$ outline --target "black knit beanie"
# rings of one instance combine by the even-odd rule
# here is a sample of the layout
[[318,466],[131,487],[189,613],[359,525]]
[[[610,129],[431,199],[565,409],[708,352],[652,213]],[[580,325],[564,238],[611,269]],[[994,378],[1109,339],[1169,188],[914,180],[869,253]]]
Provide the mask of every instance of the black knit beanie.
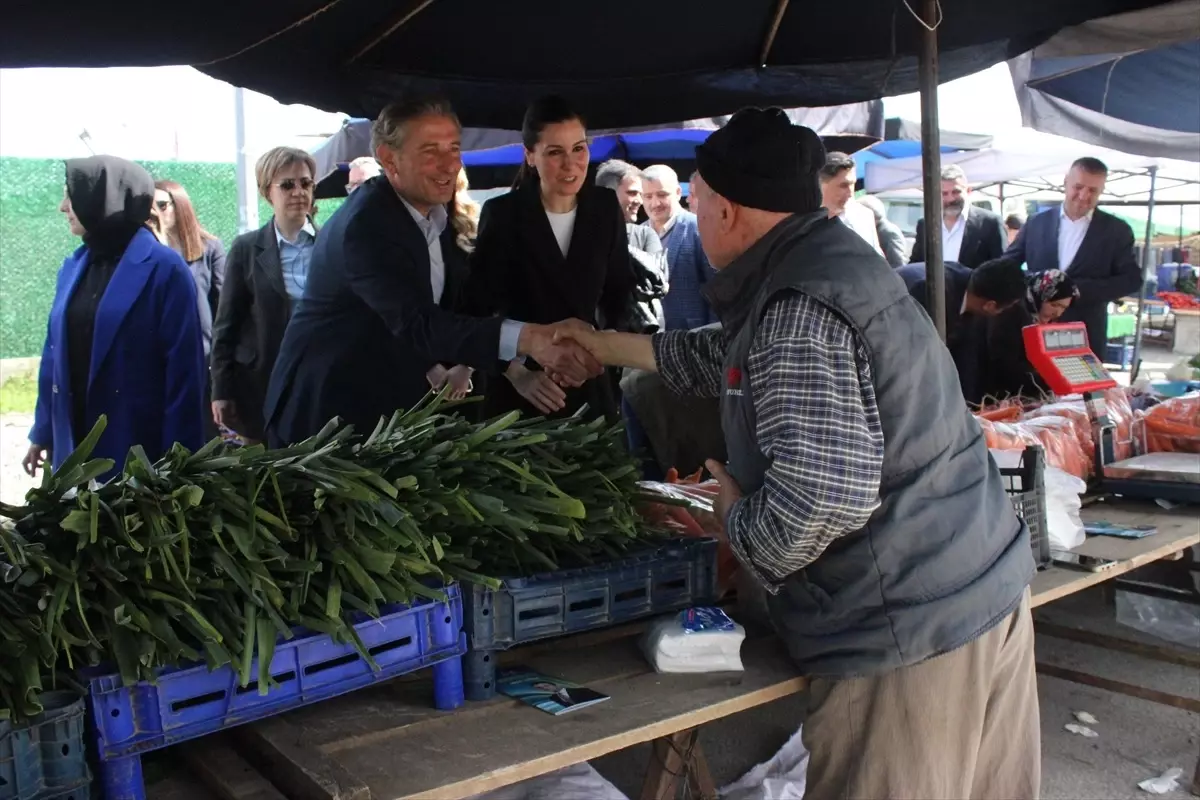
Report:
[[725,126],[711,134],[705,142],[696,148],[697,169],[705,183],[716,193],[737,204],[766,211],[800,213],[814,212],[822,206],[819,171],[825,162],[825,150],[820,138],[809,128],[793,124],[782,108],[746,108],[734,114]]

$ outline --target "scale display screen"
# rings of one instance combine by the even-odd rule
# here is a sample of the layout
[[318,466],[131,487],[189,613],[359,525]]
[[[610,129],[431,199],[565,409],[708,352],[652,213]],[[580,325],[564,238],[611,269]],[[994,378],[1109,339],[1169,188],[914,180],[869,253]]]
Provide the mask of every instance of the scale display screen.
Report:
[[1024,328],[1023,333],[1027,359],[1053,392],[1060,395],[1079,393],[1109,388],[1117,385],[1090,349],[1085,326],[1082,322],[1048,325],[1035,325]]

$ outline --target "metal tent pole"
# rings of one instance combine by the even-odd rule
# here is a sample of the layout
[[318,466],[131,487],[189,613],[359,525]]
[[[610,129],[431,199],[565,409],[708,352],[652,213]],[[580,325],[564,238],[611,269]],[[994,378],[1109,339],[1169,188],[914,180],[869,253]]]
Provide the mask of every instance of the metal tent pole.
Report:
[[244,89],[239,87],[234,89],[236,138],[236,163],[235,167],[237,190],[238,214],[238,234],[258,228],[258,196],[255,175],[248,151],[247,135],[246,131],[247,125]]
[[923,18],[919,67],[919,86],[921,106],[921,130],[926,260],[926,287],[931,315],[939,336],[946,340],[946,301],[942,238],[940,234],[942,226],[942,206],[940,172],[940,133],[938,107],[938,72],[937,27],[940,20],[938,0],[923,0],[921,5]]
[[1152,265],[1151,243],[1153,236],[1153,214],[1155,202],[1155,190],[1157,171],[1157,166],[1151,166],[1148,171],[1150,180],[1149,196],[1147,206],[1147,217],[1142,256],[1143,279],[1138,304],[1135,322],[1134,348],[1131,361],[1131,383],[1136,380],[1140,369],[1140,362],[1142,331],[1142,322],[1149,272]]

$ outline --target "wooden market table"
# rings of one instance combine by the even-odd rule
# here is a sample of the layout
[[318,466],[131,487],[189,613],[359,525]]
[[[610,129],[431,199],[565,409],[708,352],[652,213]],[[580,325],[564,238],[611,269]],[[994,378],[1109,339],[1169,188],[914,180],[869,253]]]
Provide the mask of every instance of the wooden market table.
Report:
[[[503,659],[606,692],[611,701],[557,718],[506,698],[468,705],[452,713],[431,710],[427,684],[402,679],[231,731],[223,740],[197,742],[202,751],[184,757],[213,785],[226,786],[215,796],[241,800],[275,800],[283,796],[300,800],[439,799],[462,798],[541,775],[642,743],[653,742],[654,752],[644,783],[643,800],[674,798],[679,780],[688,780],[694,797],[715,797],[716,790],[697,740],[700,725],[803,691],[807,683],[795,670],[778,640],[767,634],[748,637],[743,649],[744,674],[662,675],[654,673],[638,650],[635,634],[644,624],[539,643],[502,654]],[[1166,513],[1152,504],[1101,503],[1083,510],[1085,519],[1158,526],[1158,534],[1139,540],[1092,537],[1077,551],[1119,562],[1112,568],[1095,573],[1054,566],[1039,573],[1032,585],[1035,607],[1109,580],[1148,563],[1200,543],[1200,522],[1187,509]],[[177,787],[175,793],[150,791],[150,800],[192,800]],[[240,761],[244,756],[270,775],[273,786]],[[220,758],[213,758],[212,747],[220,748]]]

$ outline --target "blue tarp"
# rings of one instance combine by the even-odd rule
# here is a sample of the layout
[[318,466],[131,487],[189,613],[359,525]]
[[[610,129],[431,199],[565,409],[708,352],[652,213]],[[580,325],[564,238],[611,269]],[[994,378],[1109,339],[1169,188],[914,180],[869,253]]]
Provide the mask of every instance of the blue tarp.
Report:
[[1200,0],[1179,0],[1151,8],[1096,20],[1065,29],[1040,47],[1009,62],[1025,124],[1032,128],[1135,154],[1200,161]]
[[1026,85],[1043,93],[1126,122],[1167,130],[1200,133],[1200,39],[1127,55],[1109,54],[1101,56],[1034,59],[1033,72]]

